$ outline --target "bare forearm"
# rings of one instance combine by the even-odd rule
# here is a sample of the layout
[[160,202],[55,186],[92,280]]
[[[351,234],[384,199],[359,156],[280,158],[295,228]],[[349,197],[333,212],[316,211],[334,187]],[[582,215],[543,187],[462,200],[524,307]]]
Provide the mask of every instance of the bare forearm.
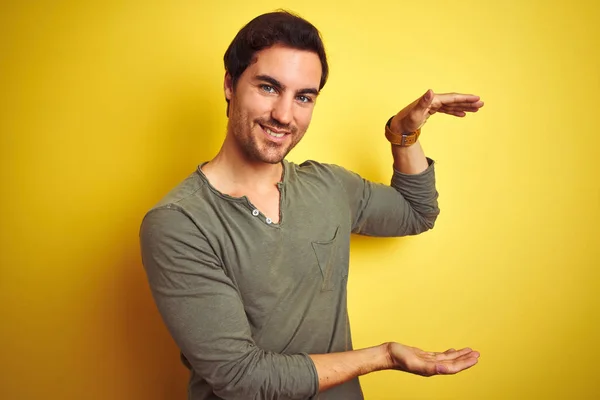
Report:
[[394,168],[398,171],[407,174],[418,174],[424,171],[428,168],[428,163],[423,150],[419,141],[409,147],[403,147],[391,144],[394,161]]
[[319,392],[324,391],[333,387],[351,380],[357,377],[368,373],[391,368],[391,363],[386,343],[381,345],[374,347],[351,351],[325,354],[309,355],[314,363],[319,377]]

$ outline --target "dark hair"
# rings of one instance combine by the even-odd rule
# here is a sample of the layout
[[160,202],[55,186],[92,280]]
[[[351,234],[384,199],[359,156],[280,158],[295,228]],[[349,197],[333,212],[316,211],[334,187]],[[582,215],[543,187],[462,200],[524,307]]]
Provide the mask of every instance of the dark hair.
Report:
[[[275,45],[279,44],[296,49],[312,51],[318,55],[322,66],[322,72],[319,90],[325,85],[328,75],[328,66],[324,46],[319,32],[311,23],[300,17],[284,10],[263,14],[253,19],[238,32],[226,51],[224,57],[225,68],[232,78],[232,85],[234,89],[240,77],[250,64],[256,61],[255,56],[257,52]],[[229,116],[229,100],[225,99],[228,103],[227,114]]]

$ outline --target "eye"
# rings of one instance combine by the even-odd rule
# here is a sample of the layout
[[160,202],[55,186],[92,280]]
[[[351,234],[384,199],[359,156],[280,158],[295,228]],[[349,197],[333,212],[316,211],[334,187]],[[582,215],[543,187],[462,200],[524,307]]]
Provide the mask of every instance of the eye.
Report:
[[260,87],[262,90],[268,93],[276,93],[276,89],[272,86],[265,84],[261,84]]
[[296,98],[302,103],[308,103],[312,102],[312,98],[307,96],[301,95],[300,95]]

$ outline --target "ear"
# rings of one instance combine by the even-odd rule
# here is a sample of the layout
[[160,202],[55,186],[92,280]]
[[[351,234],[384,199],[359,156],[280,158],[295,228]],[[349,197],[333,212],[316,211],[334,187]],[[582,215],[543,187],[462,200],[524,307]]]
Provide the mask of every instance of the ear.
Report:
[[224,82],[224,91],[226,100],[230,101],[233,95],[233,87],[232,78],[228,71],[225,73]]

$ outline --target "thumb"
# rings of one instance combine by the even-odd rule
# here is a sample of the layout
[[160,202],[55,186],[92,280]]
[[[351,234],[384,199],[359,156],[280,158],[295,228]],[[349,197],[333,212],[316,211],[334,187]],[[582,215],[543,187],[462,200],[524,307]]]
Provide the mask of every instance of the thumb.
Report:
[[434,93],[430,88],[422,97],[416,100],[411,106],[406,108],[409,109],[407,125],[410,125],[404,127],[404,131],[412,132],[422,127],[426,122],[430,114],[429,112],[434,98]]
[[418,108],[424,110],[428,108],[432,103],[434,96],[434,92],[430,89],[427,90],[427,91],[421,98],[418,105]]

